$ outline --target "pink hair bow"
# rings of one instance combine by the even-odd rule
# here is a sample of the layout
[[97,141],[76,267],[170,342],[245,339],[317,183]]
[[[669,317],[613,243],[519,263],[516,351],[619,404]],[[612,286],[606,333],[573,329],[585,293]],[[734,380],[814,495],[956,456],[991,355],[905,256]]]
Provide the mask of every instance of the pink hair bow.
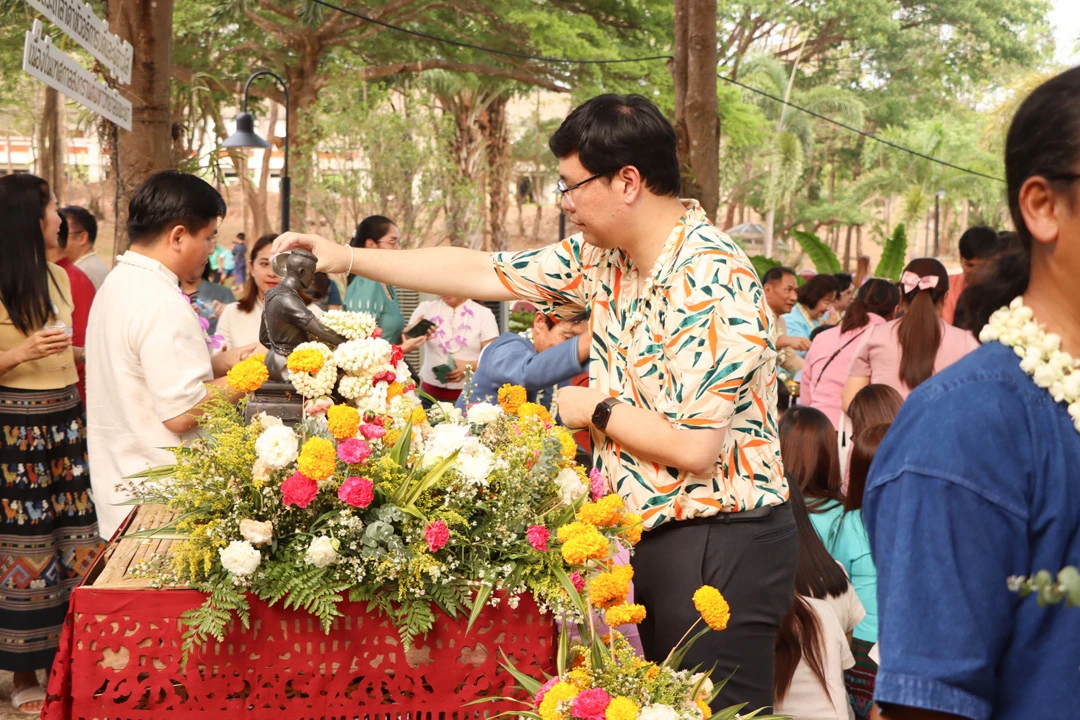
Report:
[[901,277],[900,282],[904,290],[905,295],[909,294],[917,288],[920,290],[927,290],[936,288],[939,282],[939,277],[935,275],[925,276],[921,277],[910,271],[905,271]]

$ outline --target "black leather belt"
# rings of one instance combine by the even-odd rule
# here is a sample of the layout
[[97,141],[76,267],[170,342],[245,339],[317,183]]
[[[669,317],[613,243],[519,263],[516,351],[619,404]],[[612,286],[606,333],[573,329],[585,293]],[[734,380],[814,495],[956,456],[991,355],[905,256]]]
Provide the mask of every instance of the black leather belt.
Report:
[[759,521],[770,517],[774,511],[784,508],[787,502],[777,505],[770,505],[739,512],[720,512],[710,516],[667,522],[652,530],[651,534],[664,530],[696,526],[718,524],[724,524]]

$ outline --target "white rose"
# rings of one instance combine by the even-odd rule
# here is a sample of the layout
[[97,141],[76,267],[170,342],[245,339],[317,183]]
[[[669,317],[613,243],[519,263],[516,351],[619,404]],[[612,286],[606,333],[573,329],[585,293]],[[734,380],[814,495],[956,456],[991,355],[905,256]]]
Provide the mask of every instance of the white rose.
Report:
[[245,540],[257,546],[270,543],[273,537],[273,526],[271,521],[257,521],[250,519],[242,519],[239,525],[240,533]]
[[234,576],[244,577],[253,573],[260,563],[262,555],[248,541],[234,540],[227,547],[219,549],[219,556],[223,567]]
[[680,717],[676,710],[670,706],[665,704],[652,704],[642,708],[638,716],[638,720],[680,720]]
[[272,468],[261,459],[257,459],[253,465],[252,470],[252,475],[253,479],[264,483],[269,481],[271,477]]
[[266,465],[273,469],[282,469],[297,458],[298,450],[298,440],[293,430],[283,425],[268,427],[256,441],[255,447],[257,455]]
[[565,468],[555,477],[555,483],[559,489],[562,502],[567,505],[571,505],[577,499],[587,492],[588,486],[583,482],[575,471],[569,468]]
[[325,536],[320,536],[313,539],[306,552],[305,558],[308,563],[317,567],[325,567],[336,562],[339,557],[337,550],[339,546],[339,542],[335,539]]
[[702,681],[698,696],[708,700],[713,690],[713,682],[702,673],[697,673],[690,678],[691,687],[693,687],[700,681]]
[[470,423],[478,425],[485,425],[496,421],[503,413],[501,406],[485,402],[480,402],[469,407],[467,411],[467,418]]
[[1045,364],[1038,367],[1034,370],[1033,378],[1035,382],[1040,388],[1047,389],[1058,379],[1059,371],[1051,365]]
[[270,427],[283,425],[283,421],[277,417],[269,415],[265,412],[260,412],[253,417],[261,426],[265,430]]

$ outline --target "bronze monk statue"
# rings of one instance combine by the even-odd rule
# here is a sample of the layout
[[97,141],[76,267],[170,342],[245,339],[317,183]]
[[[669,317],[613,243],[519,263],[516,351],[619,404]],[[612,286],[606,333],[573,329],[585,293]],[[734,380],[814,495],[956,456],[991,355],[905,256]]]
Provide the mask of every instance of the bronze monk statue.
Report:
[[315,276],[317,257],[306,250],[298,249],[290,252],[284,259],[284,279],[280,284],[268,290],[265,295],[259,338],[262,345],[267,348],[266,363],[270,379],[274,381],[287,382],[289,375],[286,365],[287,357],[298,345],[313,339],[321,341],[333,348],[346,341],[344,337],[324,326],[307,307],[300,293],[310,287]]

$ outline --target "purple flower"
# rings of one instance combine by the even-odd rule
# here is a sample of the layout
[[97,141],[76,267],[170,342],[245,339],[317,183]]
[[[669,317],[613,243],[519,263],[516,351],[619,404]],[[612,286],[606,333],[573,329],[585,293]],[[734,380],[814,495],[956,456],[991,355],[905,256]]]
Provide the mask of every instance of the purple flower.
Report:
[[210,325],[209,320],[201,315],[199,315],[198,318],[201,328],[206,333],[209,329]]
[[467,306],[463,306],[461,314],[464,316],[473,317],[475,313]]

